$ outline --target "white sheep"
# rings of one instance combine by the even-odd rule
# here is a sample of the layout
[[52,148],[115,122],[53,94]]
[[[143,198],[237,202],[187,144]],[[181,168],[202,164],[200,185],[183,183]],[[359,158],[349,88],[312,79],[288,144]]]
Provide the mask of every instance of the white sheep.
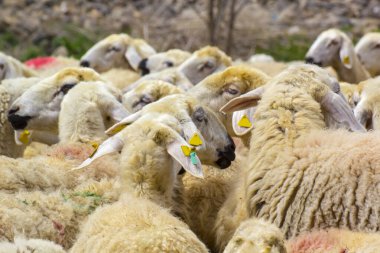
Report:
[[132,70],[128,69],[117,68],[113,68],[109,70],[100,74],[103,79],[105,80],[114,87],[121,90],[127,89],[128,87],[139,79],[141,78],[140,74]]
[[111,87],[104,82],[97,81],[95,82],[80,82],[67,93],[61,103],[61,109],[59,113],[59,118],[58,122],[59,128],[59,136],[60,142],[78,142],[89,143],[94,142],[98,143],[106,139],[105,130],[129,115],[130,113],[125,109],[121,103],[121,92],[118,90]]
[[15,238],[14,243],[6,242],[0,242],[0,253],[55,253],[64,253],[66,252],[61,246],[54,243],[50,241],[38,239],[33,239]]
[[380,66],[379,62],[380,56],[380,33],[378,32],[376,33],[368,33],[362,37],[356,45],[355,47],[355,51],[360,61],[364,66],[369,73],[374,77],[380,75]]
[[369,74],[359,60],[355,52],[353,44],[347,35],[338,29],[330,29],[320,34],[307,52],[305,60],[308,63],[312,63],[323,67],[332,66],[337,72],[339,79],[350,83],[357,83],[367,79],[371,76]]
[[233,191],[218,214],[216,229],[217,243],[219,250],[223,249],[240,223],[250,217],[264,218],[281,228],[287,238],[312,229],[328,227],[347,228],[364,231],[378,231],[376,210],[379,210],[376,190],[369,182],[376,182],[376,175],[378,168],[376,161],[378,133],[349,133],[343,130],[327,131],[321,130],[333,120],[340,125],[344,125],[355,131],[366,131],[355,118],[348,104],[339,93],[339,89],[332,91],[332,87],[325,82],[321,82],[318,73],[313,72],[313,66],[302,66],[289,69],[270,81],[264,89],[252,91],[238,98],[232,100],[221,110],[230,112],[257,105],[255,115],[248,159],[249,163],[239,181],[240,186]]
[[36,73],[32,70],[16,59],[12,57],[1,52],[0,53],[0,81],[4,79],[7,79],[19,77],[33,77],[37,76],[37,73]]
[[178,66],[188,59],[191,55],[189,52],[178,49],[172,49],[165,52],[161,52],[150,56],[142,60],[139,64],[139,68],[141,71],[142,75],[144,75],[155,72],[158,72],[164,69],[172,67],[176,67]]
[[156,53],[156,52],[148,43],[141,39],[136,39],[131,37],[126,34],[113,34],[98,42],[85,53],[81,58],[80,65],[84,67],[89,67],[94,69],[98,72],[104,72],[114,68],[123,68],[138,71],[138,66],[141,60]]
[[142,81],[149,80],[160,80],[168,82],[173,84],[179,87],[184,90],[188,90],[209,75],[215,72],[218,72],[223,70],[232,64],[231,59],[222,51],[216,47],[206,46],[194,52],[191,57],[190,57],[180,65],[178,67],[166,69],[162,71],[146,75],[123,91],[127,91],[133,88],[137,85]]
[[56,57],[38,57],[30,59],[29,60],[25,62],[25,65],[32,69],[41,77],[48,77],[55,74],[57,72],[69,67],[78,67],[80,62],[76,59],[67,57],[58,56]]
[[88,68],[80,68],[67,68],[50,77],[43,79],[28,89],[19,97],[12,104],[8,112],[8,119],[17,133],[16,139],[18,139],[21,133],[25,130],[37,130],[46,131],[54,134],[58,134],[58,119],[61,103],[64,97],[70,89],[74,87],[78,83],[82,81],[101,81],[102,79],[96,72]]
[[170,83],[158,80],[147,80],[140,83],[133,89],[123,95],[122,100],[123,105],[128,111],[132,112],[136,112],[141,109],[146,105],[169,95],[182,93],[182,90]]

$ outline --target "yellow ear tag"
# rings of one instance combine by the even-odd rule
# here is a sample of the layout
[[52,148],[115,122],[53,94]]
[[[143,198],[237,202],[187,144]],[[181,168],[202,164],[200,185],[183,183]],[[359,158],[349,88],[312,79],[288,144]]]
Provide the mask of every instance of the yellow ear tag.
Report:
[[190,156],[191,153],[195,151],[195,148],[193,148],[186,146],[181,146],[181,149],[184,155],[186,156]]
[[345,56],[343,59],[343,63],[348,65],[349,63],[350,65],[350,60],[349,56]]
[[249,128],[252,127],[252,124],[246,115],[243,115],[243,116],[238,123],[238,126],[245,128]]
[[128,125],[126,124],[121,124],[117,126],[113,129],[112,130],[110,133],[111,135],[115,135],[116,134],[122,130]]
[[189,141],[189,144],[193,146],[197,146],[202,145],[202,141],[198,134],[196,132]]
[[28,145],[30,134],[31,133],[27,130],[25,130],[20,134],[19,141],[26,145],[27,143]]
[[97,151],[99,146],[100,145],[96,142],[92,142],[91,145],[94,149],[94,150],[90,156],[88,157],[92,158]]

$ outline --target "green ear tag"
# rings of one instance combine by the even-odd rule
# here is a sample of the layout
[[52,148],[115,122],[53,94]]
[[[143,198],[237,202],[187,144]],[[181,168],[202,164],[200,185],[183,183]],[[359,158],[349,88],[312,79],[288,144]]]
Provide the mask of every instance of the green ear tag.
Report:
[[190,155],[191,162],[194,166],[195,165],[198,163],[198,160],[195,152],[191,152]]

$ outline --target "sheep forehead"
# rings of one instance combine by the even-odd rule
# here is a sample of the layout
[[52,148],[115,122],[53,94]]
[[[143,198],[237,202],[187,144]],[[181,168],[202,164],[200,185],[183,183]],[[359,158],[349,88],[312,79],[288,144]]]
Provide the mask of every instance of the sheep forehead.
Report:
[[104,39],[98,42],[98,43],[105,44],[111,44],[117,42],[125,42],[129,40],[131,38],[126,34],[112,34],[110,35]]
[[197,57],[211,57],[215,59],[216,59],[216,61],[221,63],[225,65],[226,66],[230,66],[232,63],[232,61],[230,57],[228,56],[222,51],[216,47],[209,46],[205,46],[207,47],[204,47],[195,52],[194,53],[193,55]]

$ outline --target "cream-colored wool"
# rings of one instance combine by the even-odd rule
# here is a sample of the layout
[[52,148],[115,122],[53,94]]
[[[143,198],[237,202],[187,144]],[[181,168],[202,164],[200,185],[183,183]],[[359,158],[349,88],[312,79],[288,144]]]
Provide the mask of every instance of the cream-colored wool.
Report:
[[7,242],[0,242],[0,253],[64,253],[66,252],[61,246],[54,243],[50,241],[38,239],[33,239],[15,238],[14,242],[13,243]]
[[355,47],[355,51],[358,56],[360,61],[371,75],[373,77],[380,75],[380,65],[378,61],[379,61],[380,57],[380,34],[378,31],[377,33],[373,32],[374,33],[368,33],[363,36],[358,42]]
[[94,142],[98,143],[106,139],[105,130],[129,115],[129,112],[125,109],[121,103],[121,92],[115,88],[109,86],[103,82],[100,81],[96,82],[81,82],[71,89],[64,98],[61,103],[61,109],[59,113],[59,118],[58,122],[59,128],[59,136],[60,142],[76,142],[89,143]]
[[145,59],[145,63],[141,66],[139,66],[143,73],[143,74],[147,74],[161,71],[162,70],[171,67],[176,67],[178,66],[188,59],[191,55],[189,52],[178,49],[172,49],[165,52],[161,52],[150,56]]
[[123,95],[122,100],[123,105],[127,110],[131,112],[135,112],[141,109],[146,105],[169,95],[182,93],[182,90],[170,83],[158,80],[149,80],[141,82],[138,86]]
[[36,69],[35,70],[38,74],[38,76],[45,78],[53,75],[62,70],[66,68],[73,67],[78,67],[80,62],[76,59],[71,57],[55,56],[53,61],[45,65],[40,67],[40,66]]
[[97,160],[84,170],[78,171],[71,171],[71,169],[78,165],[88,157],[94,150],[93,146],[79,143],[69,143],[67,144],[57,144],[44,151],[40,154],[29,159],[14,159],[3,156],[0,156],[0,190],[4,192],[13,193],[21,190],[26,191],[42,190],[46,192],[50,191],[54,191],[58,189],[72,189],[90,180],[100,181],[102,179],[111,179],[116,178],[118,170],[118,164],[117,162],[118,154],[102,158]]
[[371,77],[359,60],[356,54],[351,40],[345,33],[337,29],[329,29],[320,34],[311,46],[306,55],[306,60],[307,62],[316,64],[323,67],[332,66],[336,71],[340,80],[351,83],[358,83]]
[[380,128],[380,76],[375,78],[366,80],[358,84],[357,92],[360,96],[360,100],[354,110],[355,116],[361,123],[364,126],[368,129],[379,130]]
[[138,80],[141,76],[133,70],[127,69],[115,68],[113,68],[105,72],[101,73],[101,77],[107,81],[112,86],[118,89],[123,90],[127,88],[132,84]]
[[145,58],[156,53],[156,52],[148,43],[141,39],[136,39],[131,37],[126,34],[113,34],[98,42],[92,47],[82,56],[80,65],[92,68],[99,72],[104,72],[114,68],[131,69],[137,71],[139,62]]
[[[377,141],[378,133],[350,133],[346,131],[323,131],[326,126],[322,112],[331,108],[320,106],[327,103],[324,99],[328,95],[334,97],[335,104],[342,100],[339,95],[329,90],[328,86],[301,69],[294,68],[278,76],[269,83],[260,101],[255,114],[255,125],[253,129],[247,166],[239,182],[240,188],[232,193],[219,213],[216,228],[217,244],[221,252],[236,229],[242,221],[250,217],[263,218],[281,228],[287,238],[312,229],[328,227],[347,228],[364,231],[377,231],[376,212],[370,211],[379,209],[376,190],[369,182],[376,182],[376,170],[380,169],[377,159],[378,147]],[[348,105],[344,105],[345,115],[349,115],[350,129],[363,130],[353,118]],[[343,109],[335,109],[334,116]],[[244,201],[237,201],[240,197]]]
[[36,77],[37,73],[32,70],[16,59],[12,57],[1,52],[0,53],[0,81],[5,80],[3,79],[8,79],[20,77]]
[[[58,117],[61,103],[64,97],[68,92],[72,88],[80,82],[103,81],[99,74],[97,74],[94,70],[87,68],[78,68],[66,68],[52,76],[41,80],[26,91],[12,103],[10,110],[15,110],[14,116],[23,117],[31,117],[27,120],[25,128],[23,129],[47,131],[51,133],[58,134]],[[12,122],[11,118],[8,119]]]
[[150,201],[127,194],[124,194],[121,200],[113,204],[98,208],[81,230],[81,232],[76,242],[70,251],[71,253],[100,252],[105,253],[110,252],[114,253],[123,252],[137,253],[149,252],[153,253],[170,252],[184,252],[193,253],[208,252],[206,248],[191,231],[186,224],[171,215],[169,211]]
[[360,85],[354,84],[352,84],[344,82],[339,82],[340,88],[342,93],[349,104],[351,108],[355,108],[360,99],[360,97],[363,87],[363,85],[359,84]]
[[52,241],[63,246],[66,249],[70,248],[75,241],[81,223],[85,222],[88,215],[99,206],[106,203],[111,203],[117,200],[119,191],[114,188],[115,181],[103,180],[99,182],[88,182],[72,190],[61,190],[49,193],[39,191],[27,192],[20,192],[12,194],[6,194],[0,191],[0,240],[4,240],[13,241],[14,237],[21,235],[30,238],[38,238]]

